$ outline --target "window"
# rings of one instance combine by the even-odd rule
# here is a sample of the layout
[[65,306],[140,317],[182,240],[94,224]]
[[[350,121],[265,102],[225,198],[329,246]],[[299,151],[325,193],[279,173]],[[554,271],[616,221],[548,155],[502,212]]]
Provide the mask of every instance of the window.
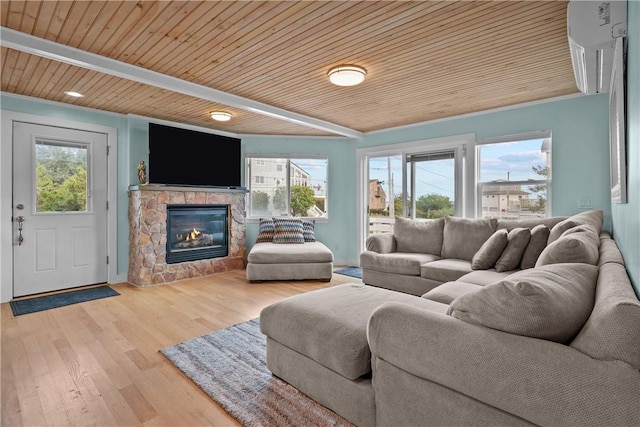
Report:
[[413,218],[427,218],[431,219],[455,215],[455,207],[456,179],[457,175],[456,170],[456,149],[448,149],[447,150],[408,154],[406,158],[408,185],[407,216]]
[[328,216],[327,201],[327,169],[328,161],[326,157],[306,157],[301,156],[289,157],[259,157],[247,154],[247,168],[246,181],[250,183],[250,194],[248,206],[249,217],[256,218],[274,216],[287,216],[325,218]]
[[521,219],[546,217],[550,215],[549,194],[551,175],[551,132],[542,133],[506,138],[479,141],[477,146],[478,170],[478,195],[479,217],[488,218]]
[[36,212],[87,212],[88,160],[88,147],[83,144],[66,143],[38,140],[35,147],[36,174],[35,178],[36,194]]
[[359,243],[364,251],[365,239],[371,234],[392,233],[396,216],[411,218],[438,218],[450,215],[473,217],[475,213],[475,191],[466,189],[473,189],[475,167],[475,134],[465,134],[426,140],[360,149],[357,150],[359,168],[358,183]]

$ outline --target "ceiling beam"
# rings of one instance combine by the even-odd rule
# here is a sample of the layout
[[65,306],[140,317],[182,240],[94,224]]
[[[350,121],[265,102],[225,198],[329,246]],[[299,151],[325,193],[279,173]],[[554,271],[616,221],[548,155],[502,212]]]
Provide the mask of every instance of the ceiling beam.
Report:
[[174,77],[82,50],[1,26],[0,27],[0,44],[5,47],[98,72],[118,77],[198,98],[234,107],[262,115],[331,133],[351,138],[362,138],[363,134],[356,130],[319,119],[286,110],[263,103]]

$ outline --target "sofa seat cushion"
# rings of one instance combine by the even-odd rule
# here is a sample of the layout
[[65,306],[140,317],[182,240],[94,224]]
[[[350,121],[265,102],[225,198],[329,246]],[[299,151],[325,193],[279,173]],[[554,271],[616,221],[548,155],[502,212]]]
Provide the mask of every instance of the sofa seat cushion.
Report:
[[247,258],[249,263],[258,264],[279,264],[302,263],[316,263],[333,262],[333,255],[330,249],[326,247],[322,242],[309,242],[301,244],[276,244],[267,242],[261,243],[256,243],[251,249]]
[[445,304],[449,304],[458,297],[467,293],[477,290],[480,286],[475,284],[461,281],[453,281],[451,282],[447,282],[422,295],[423,298],[438,302]]
[[421,277],[442,282],[456,281],[461,277],[473,271],[471,265],[471,261],[459,259],[442,259],[422,265],[420,272]]
[[360,261],[362,268],[381,272],[419,276],[421,273],[421,265],[428,263],[441,259],[438,255],[411,253],[404,253],[400,252],[380,254],[371,251],[367,251],[361,254]]
[[260,326],[263,333],[283,345],[309,358],[349,379],[355,380],[371,371],[371,354],[367,340],[366,331],[368,319],[375,309],[384,303],[390,301],[400,302],[442,314],[446,313],[447,305],[398,292],[360,284],[345,284],[290,297],[263,309],[260,315]]
[[457,280],[461,281],[474,284],[483,286],[498,282],[502,280],[516,271],[504,272],[496,272],[495,269],[490,269],[488,270],[482,270],[474,271],[465,275]]

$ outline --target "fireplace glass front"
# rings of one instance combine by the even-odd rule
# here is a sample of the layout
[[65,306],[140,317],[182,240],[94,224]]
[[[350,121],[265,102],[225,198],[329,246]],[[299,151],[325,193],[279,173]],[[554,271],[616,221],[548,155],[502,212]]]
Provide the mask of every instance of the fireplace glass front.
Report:
[[166,260],[167,264],[228,256],[228,205],[167,205],[167,243]]

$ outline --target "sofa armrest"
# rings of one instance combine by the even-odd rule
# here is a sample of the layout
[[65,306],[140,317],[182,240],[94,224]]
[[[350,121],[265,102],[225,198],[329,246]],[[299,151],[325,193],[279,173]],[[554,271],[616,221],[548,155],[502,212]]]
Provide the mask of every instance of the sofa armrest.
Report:
[[373,358],[379,358],[415,376],[438,384],[539,425],[630,425],[640,420],[640,406],[637,401],[640,391],[640,373],[629,365],[619,361],[597,361],[571,347],[549,341],[520,336],[466,323],[453,317],[432,312],[404,304],[391,302],[384,304],[374,311],[369,320],[367,332]]
[[396,240],[393,234],[389,233],[385,234],[376,234],[371,236],[367,238],[366,243],[366,250],[371,251],[378,253],[391,253],[396,252]]

